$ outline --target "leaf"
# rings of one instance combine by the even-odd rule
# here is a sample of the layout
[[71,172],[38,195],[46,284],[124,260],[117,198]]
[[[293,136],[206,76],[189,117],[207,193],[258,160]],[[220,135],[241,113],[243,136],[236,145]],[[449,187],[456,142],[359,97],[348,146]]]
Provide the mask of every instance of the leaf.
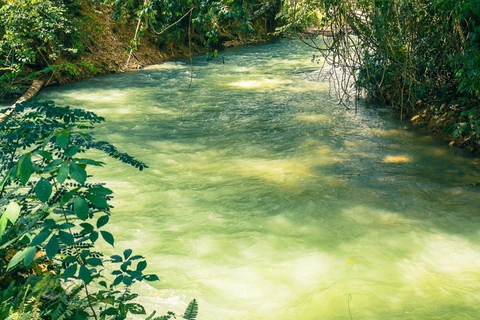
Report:
[[146,268],[147,264],[148,263],[144,260],[139,262],[138,263],[136,269],[138,271],[142,271]]
[[88,217],[88,204],[84,198],[80,196],[78,196],[74,198],[73,202],[74,208],[74,212],[77,217],[82,220],[86,220]]
[[61,165],[56,178],[59,183],[62,184],[68,178],[69,172],[69,163],[65,162]]
[[74,156],[74,155],[78,153],[79,149],[77,146],[71,146],[66,149],[65,148],[64,155],[69,158],[70,158]]
[[45,219],[43,224],[45,229],[46,228],[51,229],[56,227],[56,223],[54,219]]
[[122,262],[123,260],[121,256],[117,255],[113,255],[110,257],[112,260],[112,262],[117,263]]
[[195,298],[189,304],[187,307],[183,316],[184,319],[191,320],[195,320],[198,315],[198,304]]
[[36,248],[34,247],[27,247],[22,250],[23,251],[18,251],[12,258],[9,263],[7,269],[7,271],[19,264],[22,261],[27,258],[30,259],[29,257],[32,255],[32,251],[34,256],[36,252]]
[[1,239],[9,221],[13,225],[17,220],[20,214],[20,210],[21,210],[20,206],[15,202],[10,202],[0,219],[0,239]]
[[159,279],[157,275],[153,274],[148,274],[150,275],[146,275],[145,274],[144,279],[150,282],[155,281],[159,281]]
[[114,246],[114,238],[112,234],[106,231],[102,231],[104,230],[100,231],[101,234],[104,240],[111,245]]
[[24,266],[28,266],[34,261],[36,253],[37,253],[37,248],[35,247],[28,247],[25,249]]
[[99,186],[100,187],[94,187],[89,189],[88,192],[92,194],[101,195],[108,195],[113,194],[113,191],[107,188]]
[[77,269],[77,263],[75,263],[65,268],[65,269],[62,275],[62,276],[66,281],[69,278],[73,277],[76,273]]
[[55,159],[46,166],[43,171],[44,173],[48,173],[52,171],[56,170],[57,166],[64,161],[61,159]]
[[107,224],[109,220],[109,216],[107,215],[105,215],[101,217],[97,220],[96,226],[97,224],[97,228],[100,228]]
[[64,134],[60,134],[62,135],[57,136],[55,141],[56,145],[62,149],[64,149],[67,145],[69,140],[68,135]]
[[51,231],[47,229],[43,229],[40,233],[35,236],[29,245],[31,246],[35,246],[40,245],[50,236],[51,232]]
[[100,313],[101,316],[106,315],[117,315],[118,311],[117,308],[111,307],[110,307],[106,309]]
[[83,281],[87,284],[90,283],[91,279],[91,272],[86,266],[82,265],[81,264],[78,276],[79,279]]
[[86,263],[94,267],[99,266],[103,266],[103,263],[101,259],[97,258],[89,258],[85,260]]
[[72,197],[78,190],[79,189],[74,189],[70,191],[65,193],[62,197],[60,201],[60,205],[62,206],[69,202]]
[[99,208],[108,208],[108,205],[106,199],[103,197],[98,195],[88,194],[87,193],[86,197],[93,205]]
[[92,231],[90,234],[89,238],[92,243],[94,243],[98,240],[99,234],[97,231]]
[[127,309],[133,314],[139,315],[143,315],[147,313],[146,312],[143,306],[137,303],[130,303],[126,304]]
[[49,160],[53,160],[52,154],[43,150],[38,150],[33,153],[38,154],[41,156],[45,159]]
[[123,275],[118,275],[120,276],[117,276],[114,280],[112,285],[115,286],[116,286],[122,282],[123,280]]
[[87,173],[86,172],[83,168],[78,165],[74,163],[69,163],[69,169],[70,177],[82,185],[85,183],[87,177]]
[[97,161],[90,159],[75,158],[73,159],[76,163],[81,164],[97,166],[101,166],[105,164],[102,162]]
[[48,201],[52,192],[52,186],[49,181],[43,178],[41,178],[37,183],[35,189],[35,193],[40,201],[44,202],[44,203]]
[[74,244],[74,239],[73,235],[67,232],[61,231],[60,230],[58,235],[60,240],[60,241],[68,246],[69,246]]
[[130,286],[132,283],[132,278],[127,276],[124,276],[123,279],[123,283],[128,286]]
[[124,250],[123,254],[125,259],[129,259],[128,258],[132,253],[133,252],[132,249],[127,249],[125,250]]
[[30,154],[24,154],[19,160],[17,164],[17,177],[19,177],[22,184],[23,186],[27,183],[34,171],[32,162]]
[[81,223],[80,226],[84,229],[80,232],[84,235],[84,234],[88,234],[92,232],[94,229],[93,225],[92,225],[89,223]]
[[59,246],[58,241],[56,236],[52,236],[47,244],[45,248],[47,256],[51,261],[53,258],[57,253],[59,249]]

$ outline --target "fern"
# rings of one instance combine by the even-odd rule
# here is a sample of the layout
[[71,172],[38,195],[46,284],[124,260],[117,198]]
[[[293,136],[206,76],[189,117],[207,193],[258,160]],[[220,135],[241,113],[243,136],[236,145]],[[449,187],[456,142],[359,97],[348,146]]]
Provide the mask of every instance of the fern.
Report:
[[198,303],[195,298],[189,304],[187,307],[183,316],[184,319],[191,320],[195,320],[198,314]]

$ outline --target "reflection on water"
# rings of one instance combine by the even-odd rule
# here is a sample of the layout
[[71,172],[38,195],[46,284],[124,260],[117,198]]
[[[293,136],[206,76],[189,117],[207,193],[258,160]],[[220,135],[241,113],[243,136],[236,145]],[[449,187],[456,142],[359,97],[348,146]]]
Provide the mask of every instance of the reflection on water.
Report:
[[318,71],[310,62],[311,51],[297,42],[279,42],[262,46],[229,50],[224,53],[225,63],[207,63],[203,57],[195,58],[192,90],[189,103],[183,108],[190,79],[187,61],[170,62],[133,73],[106,76],[43,92],[42,98],[54,100],[58,103],[86,108],[106,117],[108,122],[98,128],[97,134],[148,163],[151,168],[141,173],[107,158],[107,168],[95,170],[96,178],[107,182],[116,194],[112,230],[117,236],[117,249],[131,248],[148,257],[150,271],[159,274],[161,282],[138,287],[149,309],[181,311],[192,298],[200,300],[200,319],[351,319],[375,319],[478,319],[480,267],[480,224],[478,188],[465,185],[480,182],[479,162],[458,150],[449,148],[417,133],[405,124],[393,121],[387,110],[362,110],[356,114],[342,110],[328,94],[329,84],[316,82]]

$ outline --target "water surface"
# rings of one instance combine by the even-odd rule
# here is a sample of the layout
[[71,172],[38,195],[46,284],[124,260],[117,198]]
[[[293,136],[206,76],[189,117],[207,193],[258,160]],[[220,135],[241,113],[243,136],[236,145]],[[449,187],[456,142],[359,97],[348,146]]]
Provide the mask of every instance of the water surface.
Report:
[[[44,90],[40,98],[56,100],[57,104],[86,108],[107,118],[107,122],[98,127],[97,136],[115,143],[120,148],[148,163],[149,169],[141,172],[105,157],[107,167],[94,171],[97,180],[106,181],[115,194],[111,231],[117,236],[116,249],[131,248],[148,258],[150,272],[158,274],[162,281],[138,287],[149,310],[182,312],[190,299],[197,298],[200,304],[200,319],[216,320],[241,319],[478,319],[480,315],[480,222],[478,188],[465,185],[480,182],[479,161],[393,119],[388,109],[362,109],[358,112],[344,111],[329,94],[330,87],[310,59],[314,52],[296,41],[281,41],[272,44],[228,50],[223,53],[224,60],[209,62],[203,57],[194,57],[192,76],[188,61],[169,62],[132,73],[105,76],[62,87]],[[193,80],[188,103],[184,106],[191,76]]]

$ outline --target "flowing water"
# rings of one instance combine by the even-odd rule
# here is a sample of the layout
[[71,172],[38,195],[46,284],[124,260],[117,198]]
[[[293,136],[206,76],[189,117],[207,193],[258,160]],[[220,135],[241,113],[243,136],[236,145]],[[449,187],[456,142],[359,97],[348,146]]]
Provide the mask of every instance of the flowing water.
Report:
[[191,75],[188,60],[164,63],[137,72],[105,76],[62,87],[45,90],[40,98],[56,100],[57,104],[86,108],[106,117],[108,122],[97,127],[97,137],[112,141],[120,148],[148,163],[150,168],[141,172],[106,157],[107,167],[94,170],[96,180],[106,181],[115,194],[111,231],[116,235],[116,253],[128,247],[148,258],[148,272],[157,273],[162,280],[137,287],[148,310],[182,312],[190,299],[197,298],[200,305],[200,319],[216,320],[235,319],[480,319],[480,209],[479,187],[466,185],[480,182],[480,161],[394,120],[388,109],[346,111],[329,96],[329,86],[311,60],[312,50],[296,41],[280,41],[270,44],[224,51],[223,58],[208,63],[203,56],[194,58],[192,86],[188,103],[184,107]]

